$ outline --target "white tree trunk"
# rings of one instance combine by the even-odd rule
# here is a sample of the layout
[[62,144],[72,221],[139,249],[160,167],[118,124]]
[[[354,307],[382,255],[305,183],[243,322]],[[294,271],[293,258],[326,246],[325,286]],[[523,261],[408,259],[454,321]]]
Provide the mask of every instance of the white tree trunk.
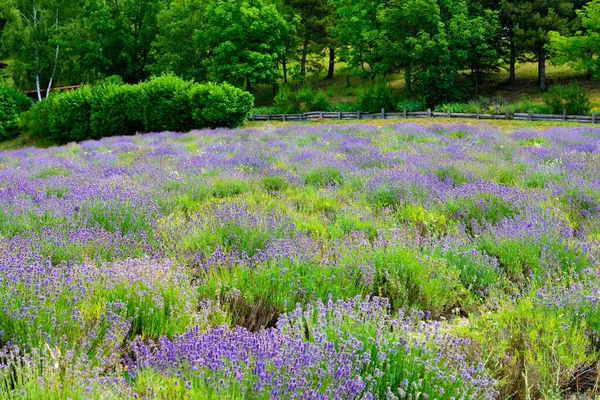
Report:
[[35,0],[32,1],[33,9],[33,23],[35,38],[36,36],[35,43],[35,49],[36,71],[36,88],[38,97],[38,101],[42,100],[41,92],[40,77],[40,71],[39,48],[39,41],[37,29],[38,29],[37,6],[36,8]]
[[[57,44],[53,69],[49,82],[46,94],[46,99],[49,96],[51,89],[54,77],[56,72],[59,54],[59,44]],[[57,2],[56,11],[56,19],[55,26],[57,31],[58,31],[59,25],[59,5]]]

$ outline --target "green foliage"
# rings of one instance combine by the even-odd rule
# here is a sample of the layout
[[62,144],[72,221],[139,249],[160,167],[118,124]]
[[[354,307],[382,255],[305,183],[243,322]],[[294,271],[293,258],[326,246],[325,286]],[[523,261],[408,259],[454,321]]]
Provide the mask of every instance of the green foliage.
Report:
[[36,138],[46,139],[51,143],[65,143],[118,135],[131,135],[142,132],[159,131],[173,131],[186,132],[194,128],[236,127],[242,125],[248,118],[253,102],[253,96],[228,84],[218,84],[211,83],[199,85],[171,75],[164,75],[136,85],[119,84],[117,80],[112,79],[95,86],[86,86],[80,89],[56,94],[45,100],[37,103],[23,118],[22,127]]
[[591,111],[591,107],[589,93],[576,84],[572,84],[568,86],[555,85],[548,89],[544,96],[545,103],[551,110],[553,114],[562,114],[566,110],[568,115],[589,115]]
[[122,135],[133,135],[139,132],[144,132],[144,112],[145,106],[141,85],[127,85],[109,82],[94,88],[90,126],[94,138],[98,138]]
[[506,201],[502,197],[487,193],[480,193],[465,198],[448,200],[445,208],[446,214],[451,219],[459,220],[464,223],[468,233],[473,233],[474,222],[478,224],[489,223],[494,224],[498,223],[501,219],[509,218],[518,214],[517,208]]
[[220,127],[235,128],[241,126],[248,120],[254,101],[253,96],[249,93],[225,83],[220,85],[212,83],[205,83],[207,84],[195,85],[190,92],[190,105],[196,128],[215,128]]
[[402,99],[397,103],[396,108],[399,112],[400,111],[406,110],[408,112],[417,112],[425,110],[425,106],[420,100],[416,99]]
[[381,112],[381,108],[389,111],[394,111],[396,108],[397,100],[393,93],[392,88],[385,82],[379,79],[378,78],[375,82],[368,85],[358,94],[357,103],[358,108],[362,111],[371,112]]
[[193,85],[191,81],[186,81],[173,75],[164,75],[164,76],[152,78],[148,81],[141,84],[141,94],[144,107],[144,128],[146,132],[158,132],[167,130],[181,132],[187,132],[193,128],[193,124],[192,109],[190,105],[190,91]]
[[98,139],[91,130],[90,123],[92,109],[93,93],[91,87],[86,86],[76,90],[67,91],[51,97],[41,102],[49,102],[49,109],[47,131],[46,135],[42,137],[58,143],[66,143],[74,141],[81,141],[89,139]]
[[19,115],[28,110],[31,106],[31,101],[23,94],[13,89],[6,84],[0,83],[0,141],[10,139],[18,135],[19,131]]
[[206,62],[206,43],[194,41],[195,32],[206,28],[206,7],[209,2],[199,1],[173,1],[158,14],[158,34],[152,46],[156,54],[156,59],[148,68],[153,74],[158,75],[165,73],[173,73],[186,79],[202,82],[207,80],[208,74]]
[[343,184],[344,180],[344,177],[340,171],[336,168],[332,166],[314,168],[310,170],[305,174],[304,179],[304,183],[307,185],[318,187],[334,186]]
[[581,10],[577,10],[577,14],[580,20],[581,25],[574,35],[565,35],[555,31],[549,33],[550,42],[549,49],[553,57],[551,62],[558,65],[567,64],[576,70],[592,74],[596,79],[600,78],[600,0],[592,0],[585,5]]
[[508,107],[510,112],[513,113],[515,112],[526,113],[530,112],[534,114],[551,114],[552,112],[551,108],[544,104],[539,104],[525,98],[522,98],[519,102],[510,104]]
[[471,338],[478,342],[489,356],[489,360],[497,360],[486,365],[494,377],[503,377],[499,387],[501,399],[516,396],[520,398],[558,398],[562,396],[558,389],[562,386],[566,386],[578,367],[587,364],[594,358],[594,353],[589,352],[591,344],[584,327],[578,324],[573,324],[569,317],[561,310],[555,310],[536,305],[532,299],[533,293],[514,302],[504,301],[497,305],[497,311],[475,316],[469,325],[459,329],[459,333]]
[[270,84],[275,83],[278,73],[276,63],[281,60],[285,52],[284,42],[293,33],[293,24],[288,23],[283,17],[274,4],[263,0],[225,0],[208,3],[206,18],[207,29],[195,31],[195,41],[200,46],[207,46],[210,57],[208,64],[209,71],[217,81],[227,81],[234,84],[241,85],[245,80],[248,90],[252,90],[252,84],[265,83]]
[[300,103],[303,112],[320,111],[330,111],[331,106],[324,91],[322,90],[317,90],[313,89],[312,85],[303,85],[298,91],[297,96],[298,102]]
[[274,107],[277,113],[288,114],[295,114],[314,111],[329,111],[331,106],[324,91],[313,89],[312,85],[308,84],[301,87],[296,91],[294,92],[289,85],[283,85],[279,87],[279,91],[274,100]]

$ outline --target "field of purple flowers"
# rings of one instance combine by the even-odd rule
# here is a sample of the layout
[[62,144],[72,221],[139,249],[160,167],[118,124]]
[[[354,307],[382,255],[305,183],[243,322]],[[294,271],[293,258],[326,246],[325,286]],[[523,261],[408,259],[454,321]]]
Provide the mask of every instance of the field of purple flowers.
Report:
[[429,125],[404,123],[395,125],[301,125],[118,137],[46,149],[30,148],[0,153],[0,399],[135,398],[160,399],[530,399],[591,398],[599,393],[600,297],[600,129],[587,127],[516,130],[506,133],[489,126]]

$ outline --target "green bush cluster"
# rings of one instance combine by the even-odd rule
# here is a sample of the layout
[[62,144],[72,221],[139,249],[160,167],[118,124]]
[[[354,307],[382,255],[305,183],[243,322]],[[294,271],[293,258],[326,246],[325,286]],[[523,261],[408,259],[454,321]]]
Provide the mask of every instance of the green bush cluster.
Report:
[[385,82],[377,80],[375,82],[368,86],[358,94],[357,103],[358,107],[361,111],[372,112],[379,112],[383,109],[388,110],[395,110],[398,100],[394,94],[391,87]]
[[562,114],[566,110],[569,115],[589,115],[591,111],[591,107],[589,95],[587,91],[576,84],[572,84],[568,86],[558,85],[553,86],[545,93],[544,100],[545,104],[551,109],[552,114]]
[[55,143],[63,143],[121,135],[131,135],[142,132],[173,131],[185,132],[197,128],[238,127],[246,121],[253,105],[253,96],[228,84],[196,84],[171,75],[165,75],[134,85],[126,85],[114,80],[107,80],[96,86],[86,86],[77,90],[60,93],[36,104],[25,116],[22,127],[36,137],[43,138]]
[[300,87],[297,91],[293,91],[288,85],[281,86],[274,100],[274,110],[276,113],[289,114],[294,114],[315,111],[330,111],[332,107],[324,91],[322,90],[315,90],[310,84]]
[[10,139],[18,135],[18,116],[23,112],[30,108],[31,104],[30,100],[23,94],[13,89],[6,84],[0,83],[0,141]]

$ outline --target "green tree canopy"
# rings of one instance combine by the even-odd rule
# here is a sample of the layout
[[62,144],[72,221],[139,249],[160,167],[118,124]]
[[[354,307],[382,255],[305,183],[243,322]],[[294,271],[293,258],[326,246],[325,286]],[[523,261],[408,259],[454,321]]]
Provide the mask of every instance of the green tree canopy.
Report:
[[217,81],[225,81],[239,85],[245,81],[248,89],[252,91],[252,85],[257,83],[270,84],[275,83],[279,73],[277,66],[285,52],[286,37],[293,34],[293,25],[287,22],[274,5],[264,0],[218,0],[207,7],[207,30],[196,32],[196,44],[208,46],[208,70]]
[[552,62],[559,65],[566,64],[577,70],[586,72],[600,80],[600,0],[594,0],[581,10],[577,10],[577,14],[581,21],[581,28],[571,37],[561,35],[559,32],[549,32],[550,43],[548,48],[553,57]]
[[158,75],[167,72],[171,72],[181,77],[201,82],[207,80],[207,70],[205,62],[207,55],[207,47],[204,42],[195,40],[196,33],[206,29],[206,0],[177,0],[171,2],[169,6],[158,15],[159,31],[153,46],[156,56],[155,62],[147,68],[153,73]]

